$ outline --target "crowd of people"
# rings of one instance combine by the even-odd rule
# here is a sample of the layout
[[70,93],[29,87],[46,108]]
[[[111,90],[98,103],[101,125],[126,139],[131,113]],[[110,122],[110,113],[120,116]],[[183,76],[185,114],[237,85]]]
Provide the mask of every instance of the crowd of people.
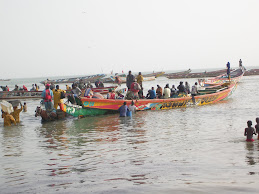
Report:
[[150,99],[156,99],[154,98],[162,99],[173,98],[190,95],[194,98],[198,93],[198,85],[197,81],[190,89],[190,86],[188,82],[185,82],[185,84],[181,81],[177,87],[176,88],[174,84],[170,89],[169,83],[165,85],[164,89],[159,85],[157,85],[157,88],[151,87],[152,88],[148,90],[147,96],[143,94],[143,86],[142,81],[143,83],[143,77],[140,71],[138,75],[135,79],[135,77],[130,70],[126,78],[126,85],[128,89],[128,91],[125,98],[128,100],[133,99],[145,99],[143,98]]
[[[21,87],[20,87],[17,85],[15,85],[14,89],[11,91],[29,91],[27,87],[24,85]],[[39,89],[40,87],[35,83],[36,84],[32,84],[32,89],[31,87],[30,91],[39,91]],[[0,86],[0,87],[2,90],[3,91],[10,91],[10,89],[7,85],[5,86]]]

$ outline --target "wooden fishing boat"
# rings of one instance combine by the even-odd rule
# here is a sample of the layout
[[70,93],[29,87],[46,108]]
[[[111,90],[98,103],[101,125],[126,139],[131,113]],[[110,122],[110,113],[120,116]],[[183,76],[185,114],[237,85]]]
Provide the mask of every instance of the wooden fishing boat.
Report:
[[226,72],[226,69],[220,69],[222,70],[208,71],[194,73],[190,73],[185,77],[188,78],[200,78],[211,77],[215,77],[221,75]]
[[105,78],[105,74],[95,74],[97,75],[92,75],[80,77],[68,78],[61,79],[57,79],[49,80],[49,79],[39,82],[43,84],[50,83],[58,84],[63,83],[72,83],[79,82],[81,80],[86,83],[87,82],[92,82],[92,83],[99,79],[103,78],[104,76]]
[[[191,96],[184,96],[175,98],[161,99],[145,99],[133,100],[135,104],[137,111],[146,110],[160,110],[177,108],[182,107],[194,106],[198,106],[215,103],[224,99],[231,95],[236,86],[237,82],[229,82],[231,83],[226,83],[212,87],[207,88],[203,88],[203,90],[199,90],[199,95],[195,96],[195,104],[193,101]],[[111,113],[118,112],[119,107],[125,102],[129,105],[131,104],[132,100],[107,99],[98,99],[88,98],[82,97],[80,102],[83,106],[65,104],[64,111],[69,114],[75,116],[93,116],[101,114]]]
[[162,72],[156,72],[147,74],[143,74],[144,79],[146,77],[155,77],[156,78],[163,75],[165,72],[161,71]]
[[189,70],[179,72],[171,73],[163,74],[169,79],[174,79],[185,78],[191,71],[191,69],[187,69]]
[[1,91],[0,94],[0,100],[17,99],[40,99],[41,97],[42,91]]
[[[207,86],[215,84],[220,84],[224,83],[229,82],[229,79],[227,73],[223,73],[225,74],[222,74],[218,76],[213,78],[209,78],[209,79],[202,81],[205,83],[201,83],[205,86]],[[237,69],[231,70],[230,75],[230,80],[233,82],[237,82],[243,77],[245,72],[245,68],[243,66]]]

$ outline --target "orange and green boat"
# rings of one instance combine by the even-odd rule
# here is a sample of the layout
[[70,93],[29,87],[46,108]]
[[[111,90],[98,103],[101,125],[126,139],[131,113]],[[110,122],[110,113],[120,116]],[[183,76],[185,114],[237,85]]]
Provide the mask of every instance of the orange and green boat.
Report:
[[[237,86],[237,82],[229,82],[219,85],[217,85],[199,90],[199,94],[195,98],[195,104],[193,101],[191,96],[179,96],[175,98],[161,99],[143,99],[133,100],[134,101],[137,111],[150,110],[158,110],[171,109],[183,107],[196,106],[200,106],[215,103],[219,101],[223,100],[229,97]],[[101,99],[81,97],[80,102],[81,106],[77,105],[73,105],[65,104],[64,109],[65,112],[76,117],[91,116],[110,113],[118,112],[119,107],[125,102],[129,105],[131,104],[132,100],[110,99]]]

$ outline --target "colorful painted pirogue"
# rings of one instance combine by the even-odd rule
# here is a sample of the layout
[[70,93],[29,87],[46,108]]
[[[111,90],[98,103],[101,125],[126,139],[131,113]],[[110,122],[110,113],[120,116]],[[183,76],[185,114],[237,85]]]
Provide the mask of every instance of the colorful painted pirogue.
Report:
[[[207,86],[215,84],[221,84],[227,82],[229,82],[229,79],[226,73],[223,74],[218,76],[214,78],[209,78],[211,79],[204,80],[204,86]],[[232,70],[230,73],[230,78],[232,82],[239,82],[239,81],[243,76],[245,72],[245,70],[243,66],[237,69]]]
[[[65,104],[65,108],[64,111],[74,116],[91,116],[108,113],[117,112],[119,107],[125,102],[129,105],[131,104],[131,100],[107,99],[93,99],[82,97],[81,102],[82,106]],[[192,97],[188,96],[189,97],[183,97],[163,99],[146,99],[134,100],[135,105],[138,111],[143,110],[156,110],[171,109],[175,108],[193,106]],[[214,87],[204,88],[204,90],[199,90],[199,95],[195,96],[195,105],[199,106],[218,102],[219,101],[225,99],[230,95],[231,95],[236,86],[237,82],[231,82],[229,83],[225,83],[221,85],[218,85]]]

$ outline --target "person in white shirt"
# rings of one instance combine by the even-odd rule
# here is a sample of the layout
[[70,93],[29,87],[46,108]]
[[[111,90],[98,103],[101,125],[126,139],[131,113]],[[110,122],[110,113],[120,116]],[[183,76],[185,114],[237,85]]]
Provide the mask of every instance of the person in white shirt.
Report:
[[198,93],[198,91],[197,87],[198,83],[196,81],[195,83],[192,87],[191,93],[192,97],[193,104],[195,104],[195,97]]
[[132,113],[136,112],[136,105],[135,107],[134,103],[132,99],[131,105],[128,106],[129,111],[132,111]]
[[167,83],[164,89],[164,94],[163,95],[165,99],[170,98],[171,91],[169,87],[169,83],[168,85]]

